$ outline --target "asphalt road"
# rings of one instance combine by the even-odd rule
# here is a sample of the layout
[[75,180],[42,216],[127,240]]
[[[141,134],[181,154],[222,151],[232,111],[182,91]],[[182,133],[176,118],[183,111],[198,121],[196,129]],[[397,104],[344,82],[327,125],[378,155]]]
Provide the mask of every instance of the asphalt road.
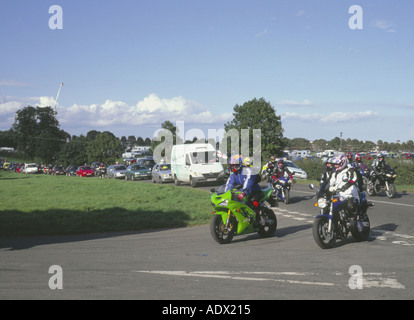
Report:
[[414,195],[401,193],[394,199],[388,199],[385,195],[370,198],[376,205],[368,211],[371,222],[371,234],[367,242],[357,243],[350,237],[344,241],[339,241],[334,249],[322,250],[315,243],[312,236],[313,217],[319,212],[314,206],[313,192],[304,185],[296,184],[291,192],[292,202],[288,205],[280,203],[274,208],[278,221],[278,228],[274,237],[263,239],[256,234],[235,237],[231,244],[221,245],[214,242],[206,225],[196,227],[135,233],[7,239],[0,240],[0,300],[11,299],[97,299],[174,300],[258,300],[293,299],[414,299]]

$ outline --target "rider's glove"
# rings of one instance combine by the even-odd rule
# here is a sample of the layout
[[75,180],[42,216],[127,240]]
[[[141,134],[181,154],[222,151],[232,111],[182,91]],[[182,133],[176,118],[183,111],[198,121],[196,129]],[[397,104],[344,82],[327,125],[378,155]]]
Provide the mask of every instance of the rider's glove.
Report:
[[238,195],[238,199],[241,200],[246,196],[246,193],[242,192]]
[[332,186],[329,187],[329,192],[333,193],[337,190],[336,187]]

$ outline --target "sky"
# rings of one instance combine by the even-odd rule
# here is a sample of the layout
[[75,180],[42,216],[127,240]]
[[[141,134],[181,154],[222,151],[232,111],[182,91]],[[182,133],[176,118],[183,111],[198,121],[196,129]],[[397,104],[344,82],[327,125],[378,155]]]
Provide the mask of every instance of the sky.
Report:
[[[263,98],[271,104],[281,119],[285,137],[330,140],[342,134],[343,139],[351,139],[392,142],[414,140],[414,2],[405,0],[173,0],[69,0],[1,0],[0,5],[0,131],[7,130],[13,125],[16,111],[28,106],[55,106],[60,127],[72,135],[86,135],[90,130],[109,131],[118,136],[152,137],[164,121],[184,122],[184,133],[197,128],[208,138],[208,129],[222,130],[225,123],[233,119],[233,108],[255,98]],[[56,103],[60,83],[64,83]]]

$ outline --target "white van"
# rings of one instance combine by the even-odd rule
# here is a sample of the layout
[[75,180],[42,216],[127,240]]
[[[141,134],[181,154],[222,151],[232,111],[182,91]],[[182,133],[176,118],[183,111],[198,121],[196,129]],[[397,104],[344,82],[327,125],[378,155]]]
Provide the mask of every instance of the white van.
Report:
[[38,168],[36,163],[27,163],[24,165],[24,169],[23,172],[26,173],[38,173]]
[[225,177],[224,173],[224,169],[217,156],[216,149],[210,144],[195,143],[191,144],[185,144],[175,145],[172,147],[171,158],[171,171],[175,184],[178,185],[182,182],[189,183],[194,188],[198,183],[214,181],[219,181],[224,182]]

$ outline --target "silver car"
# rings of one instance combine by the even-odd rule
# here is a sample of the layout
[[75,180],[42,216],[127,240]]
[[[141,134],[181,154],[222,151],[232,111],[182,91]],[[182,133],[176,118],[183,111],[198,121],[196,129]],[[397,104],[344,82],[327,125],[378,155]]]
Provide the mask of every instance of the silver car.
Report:
[[293,178],[304,179],[306,180],[307,178],[307,173],[296,165],[294,162],[290,161],[284,161],[285,165],[292,174]]
[[115,179],[120,178],[125,179],[126,166],[124,165],[111,165],[107,168],[107,172],[106,177]]
[[155,164],[152,170],[152,181],[155,183],[159,182],[157,183],[171,182],[173,181],[171,171],[171,164]]

